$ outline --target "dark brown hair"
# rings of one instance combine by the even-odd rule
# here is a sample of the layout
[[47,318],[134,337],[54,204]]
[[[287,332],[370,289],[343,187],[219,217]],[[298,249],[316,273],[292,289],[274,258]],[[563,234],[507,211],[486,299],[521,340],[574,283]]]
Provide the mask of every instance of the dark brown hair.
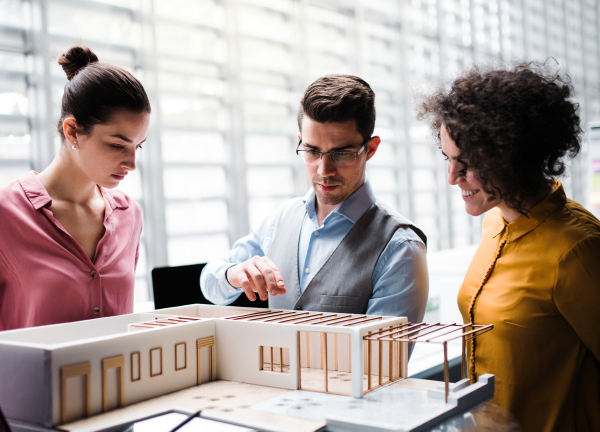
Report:
[[332,74],[318,79],[307,88],[301,100],[297,115],[298,126],[301,133],[303,115],[307,115],[311,119],[319,123],[336,122],[343,122],[355,120],[357,129],[365,141],[370,138],[374,130],[376,114],[374,105],[375,95],[368,83],[357,76]]
[[418,108],[418,118],[428,120],[433,131],[439,139],[440,128],[443,124],[460,151],[459,160],[467,161],[468,167],[474,169],[481,180],[483,190],[491,195],[490,201],[498,197],[513,209],[526,214],[528,205],[538,197],[549,185],[551,179],[561,176],[565,171],[564,156],[575,157],[581,149],[580,140],[582,131],[578,114],[579,105],[570,100],[574,92],[569,76],[550,71],[544,64],[533,62],[520,64],[512,70],[498,69],[483,70],[475,67],[453,81],[450,89],[442,88],[422,100]]
[[58,63],[64,70],[69,81],[65,86],[62,100],[61,115],[58,124],[58,131],[64,140],[63,123],[66,117],[73,116],[77,122],[78,128],[77,132],[81,134],[89,134],[94,126],[109,121],[116,110],[123,109],[136,113],[146,112],[150,114],[151,108],[147,95],[141,83],[127,71],[119,67],[104,63],[99,63],[98,57],[86,46],[74,46],[59,56]]

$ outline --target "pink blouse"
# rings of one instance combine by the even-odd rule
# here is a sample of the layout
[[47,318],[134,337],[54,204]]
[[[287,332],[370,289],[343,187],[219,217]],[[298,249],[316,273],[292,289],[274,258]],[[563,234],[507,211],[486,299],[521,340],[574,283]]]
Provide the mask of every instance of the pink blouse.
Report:
[[92,262],[76,241],[64,228],[49,209],[52,200],[34,172],[32,171],[22,178],[0,189],[0,330],[4,330],[66,322],[131,313],[133,309],[134,274],[137,263],[142,225],[141,211],[137,203],[119,191],[100,188],[105,201],[104,234],[97,246],[95,258]]

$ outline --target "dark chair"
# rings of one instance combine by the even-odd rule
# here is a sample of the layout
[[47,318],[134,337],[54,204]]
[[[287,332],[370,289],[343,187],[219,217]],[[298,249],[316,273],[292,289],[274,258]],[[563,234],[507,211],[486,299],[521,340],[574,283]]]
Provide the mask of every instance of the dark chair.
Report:
[[[203,304],[214,304],[206,299],[200,289],[200,275],[203,268],[206,264],[199,264],[169,267],[154,268],[151,273],[154,297],[155,308],[160,309],[198,303]],[[250,301],[244,293],[229,306],[245,307],[268,308],[268,301],[263,301],[258,298],[255,302]]]
[[7,421],[3,414],[1,408],[0,410],[0,432],[11,432],[10,426],[9,426]]

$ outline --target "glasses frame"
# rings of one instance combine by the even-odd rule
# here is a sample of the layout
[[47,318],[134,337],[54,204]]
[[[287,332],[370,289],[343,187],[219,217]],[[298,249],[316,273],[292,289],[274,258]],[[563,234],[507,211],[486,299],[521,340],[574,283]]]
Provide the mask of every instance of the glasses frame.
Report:
[[[315,150],[304,150],[298,149],[302,143],[302,139],[300,139],[296,150],[296,153],[301,160],[302,160],[304,164],[309,165],[318,165],[322,159],[324,155],[329,157],[329,159],[334,165],[338,166],[332,158],[331,154],[340,153],[351,153],[355,155],[355,160],[349,165],[344,166],[350,166],[355,163],[359,155],[364,151],[368,144],[374,137],[369,137],[361,146],[360,150],[356,152],[348,151],[339,151],[323,152],[319,152]],[[314,152],[319,154],[319,162],[314,164],[310,164],[304,161],[300,153],[301,152],[307,152],[309,151]]]

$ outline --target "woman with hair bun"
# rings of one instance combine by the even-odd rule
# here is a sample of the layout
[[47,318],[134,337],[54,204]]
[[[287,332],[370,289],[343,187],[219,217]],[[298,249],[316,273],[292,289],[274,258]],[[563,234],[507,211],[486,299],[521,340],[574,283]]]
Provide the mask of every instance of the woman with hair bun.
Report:
[[33,171],[0,190],[0,219],[2,227],[0,238],[0,330],[67,322],[133,312],[134,271],[137,263],[142,223],[141,211],[137,203],[115,188],[136,166],[136,152],[145,140],[149,125],[151,108],[146,92],[138,80],[122,68],[99,62],[97,56],[86,46],[74,46],[57,59],[70,81],[65,86],[58,129],[62,141],[58,153],[51,164],[39,174]]
[[476,216],[487,213],[483,221],[481,242],[468,269],[458,295],[458,304],[465,323],[494,324],[494,330],[468,344],[469,374],[472,381],[485,372],[495,374],[496,390],[493,402],[513,413],[520,421],[524,431],[600,431],[600,222],[581,205],[567,198],[558,177],[565,172],[564,156],[574,157],[580,150],[581,127],[577,104],[571,101],[573,89],[568,76],[552,73],[540,64],[523,64],[512,70],[470,71],[454,81],[449,90],[442,89],[425,99],[420,106],[418,117],[427,119],[440,140],[442,152],[448,161],[448,183],[460,187],[467,213]]

